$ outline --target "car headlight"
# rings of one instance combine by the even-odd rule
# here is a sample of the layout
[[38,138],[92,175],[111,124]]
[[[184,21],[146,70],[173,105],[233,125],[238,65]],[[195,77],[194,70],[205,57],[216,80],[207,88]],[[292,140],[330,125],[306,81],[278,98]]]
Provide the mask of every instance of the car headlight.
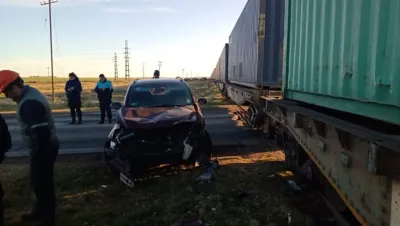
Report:
[[109,134],[108,137],[110,139],[112,139],[116,130],[121,128],[119,124],[115,124],[113,128]]

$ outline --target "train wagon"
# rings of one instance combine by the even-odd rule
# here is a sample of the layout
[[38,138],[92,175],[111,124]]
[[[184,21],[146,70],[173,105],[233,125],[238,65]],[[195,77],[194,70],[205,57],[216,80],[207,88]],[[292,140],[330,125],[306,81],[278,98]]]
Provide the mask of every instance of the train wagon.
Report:
[[357,0],[345,1],[285,0],[285,26],[283,99],[275,100],[265,96],[266,102],[264,109],[266,113],[265,127],[268,134],[274,135],[284,148],[288,165],[305,173],[313,180],[324,183],[328,197],[338,211],[349,210],[361,225],[400,225],[400,136],[400,0]]
[[229,37],[229,65],[228,78],[231,83],[252,88],[261,89],[280,88],[282,80],[282,57],[279,57],[282,49],[283,41],[283,23],[284,5],[282,0],[254,0],[247,2],[240,16]]
[[320,0],[249,0],[233,30],[229,40],[228,78],[223,84],[226,90],[226,95],[239,105],[250,105],[249,112],[250,124],[254,127],[262,128],[267,135],[283,147],[287,166],[294,171],[302,173],[310,180],[322,185],[327,198],[337,211],[345,214],[350,213],[360,225],[400,225],[400,133],[400,0],[338,0],[332,1]]
[[225,43],[224,47],[221,53],[216,66],[215,71],[215,75],[218,86],[219,89],[223,92],[225,92],[224,85],[225,83],[228,79],[228,73],[227,75],[228,69],[228,60],[229,48],[229,44],[227,43]]
[[214,68],[210,77],[211,79],[216,81],[217,80],[216,69],[217,68]]
[[224,82],[227,80],[228,62],[229,46],[230,45],[226,43],[219,58],[216,69],[217,79],[220,81]]
[[[283,42],[284,1],[278,0],[252,0],[247,2],[232,31],[229,37],[229,53],[222,54],[218,62],[225,62],[229,65],[221,68],[220,73],[227,75],[226,77],[221,79],[219,86],[224,93],[236,103],[240,105],[247,105],[252,124],[259,126],[263,125],[263,116],[262,107],[266,101],[261,96],[273,96],[277,98],[281,96],[282,76]],[[227,70],[222,73],[221,70]]]

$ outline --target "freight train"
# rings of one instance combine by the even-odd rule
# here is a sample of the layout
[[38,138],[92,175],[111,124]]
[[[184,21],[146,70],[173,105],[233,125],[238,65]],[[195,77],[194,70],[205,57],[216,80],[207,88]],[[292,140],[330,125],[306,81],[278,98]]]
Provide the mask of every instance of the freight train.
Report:
[[338,212],[351,213],[360,225],[400,225],[400,44],[400,0],[249,0],[245,6],[225,45],[211,76],[222,92],[237,104],[248,106],[248,113],[252,127],[261,128],[269,138],[273,138],[282,146],[285,152],[287,166],[293,170],[304,173],[307,178],[320,184],[325,188],[325,194]]

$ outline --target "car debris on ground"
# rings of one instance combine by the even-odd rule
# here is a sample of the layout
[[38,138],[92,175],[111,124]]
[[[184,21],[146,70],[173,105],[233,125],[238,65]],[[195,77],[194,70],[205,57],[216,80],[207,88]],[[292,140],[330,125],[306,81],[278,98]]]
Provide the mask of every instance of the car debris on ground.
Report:
[[220,166],[218,160],[219,159],[214,159],[216,160],[211,160],[208,164],[202,165],[202,169],[203,168],[206,170],[200,176],[196,178],[196,181],[201,182],[199,183],[206,182],[211,182],[212,179],[214,175],[215,170],[219,168]]
[[[108,172],[103,162],[96,157],[85,157],[70,159],[64,157],[59,159],[55,171],[55,183],[58,190],[57,226],[77,225],[120,226],[129,225],[133,222],[139,226],[157,225],[186,226],[229,225],[241,225],[246,226],[251,224],[264,226],[273,225],[288,225],[288,213],[290,213],[292,222],[290,226],[303,226],[312,225],[312,219],[292,206],[282,192],[285,188],[284,184],[277,178],[268,178],[269,175],[281,169],[281,165],[276,161],[280,151],[271,151],[263,153],[247,153],[251,150],[241,148],[241,154],[234,151],[197,167],[185,166],[162,167],[147,174],[135,184],[135,189],[129,188]],[[0,170],[3,176],[2,180],[6,194],[5,201],[7,206],[6,219],[7,225],[17,225],[20,214],[26,211],[30,198],[27,185],[28,181],[24,179],[29,169],[24,163],[13,162]],[[210,173],[212,180],[195,180],[205,173]]]

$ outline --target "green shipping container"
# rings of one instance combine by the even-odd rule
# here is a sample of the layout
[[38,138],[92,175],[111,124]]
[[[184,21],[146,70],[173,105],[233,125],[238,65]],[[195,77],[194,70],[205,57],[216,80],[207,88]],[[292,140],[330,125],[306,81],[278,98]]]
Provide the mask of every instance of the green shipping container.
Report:
[[396,124],[400,124],[400,0],[286,0],[285,13],[284,94],[286,98],[382,120]]

